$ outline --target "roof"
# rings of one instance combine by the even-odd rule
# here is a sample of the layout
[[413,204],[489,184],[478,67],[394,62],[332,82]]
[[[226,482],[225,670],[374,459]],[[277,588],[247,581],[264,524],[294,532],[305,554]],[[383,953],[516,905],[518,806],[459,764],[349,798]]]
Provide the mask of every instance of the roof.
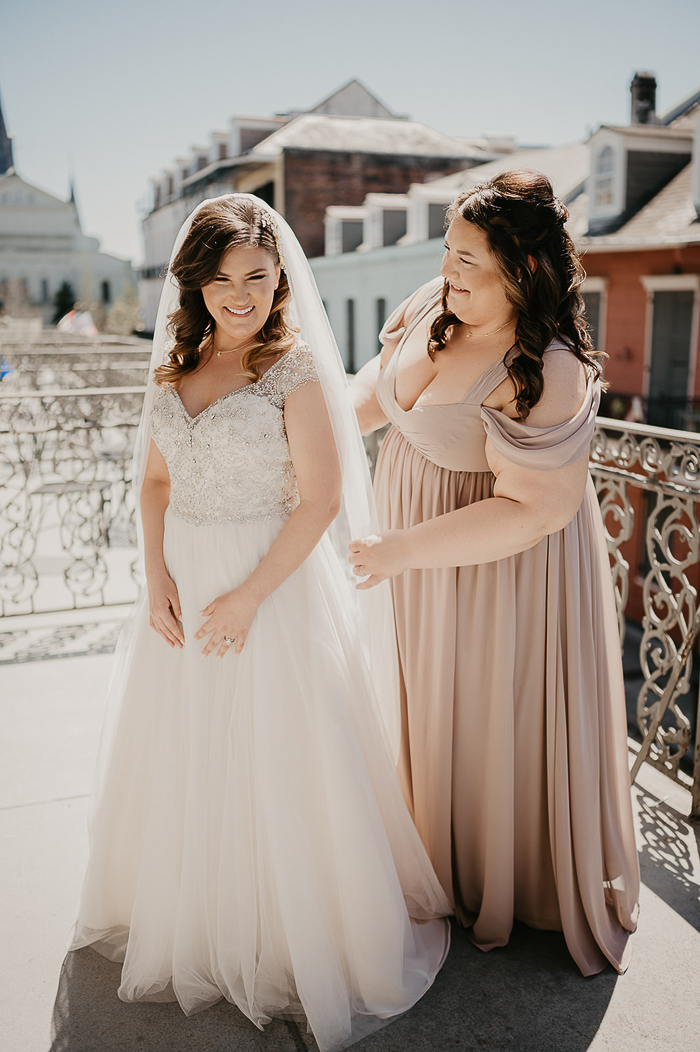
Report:
[[307,112],[321,114],[365,116],[395,119],[400,119],[398,114],[394,113],[379,100],[376,95],[357,79],[353,78],[340,88],[332,93]]
[[675,123],[672,127],[656,124],[637,124],[621,126],[601,124],[596,131],[606,130],[616,132],[634,138],[655,138],[668,141],[684,141],[692,136],[692,122],[687,128]]
[[481,150],[440,132],[422,123],[399,119],[372,118],[315,114],[307,113],[297,117],[255,146],[250,153],[267,157],[279,156],[285,149],[299,149],[384,154],[446,157],[482,160],[488,156]]
[[700,89],[697,89],[680,102],[660,118],[660,124],[676,128],[691,128],[694,124],[700,109]]
[[555,194],[567,203],[581,191],[589,172],[589,149],[586,143],[576,142],[556,147],[517,150],[512,153],[470,169],[432,181],[427,185],[435,187],[453,188],[455,195],[462,190],[486,181],[504,172],[522,168],[543,173],[552,183]]
[[570,229],[579,247],[593,252],[598,248],[627,250],[637,248],[663,247],[672,245],[700,243],[700,223],[692,199],[692,164],[690,161],[659,193],[614,233],[588,236],[584,230]]

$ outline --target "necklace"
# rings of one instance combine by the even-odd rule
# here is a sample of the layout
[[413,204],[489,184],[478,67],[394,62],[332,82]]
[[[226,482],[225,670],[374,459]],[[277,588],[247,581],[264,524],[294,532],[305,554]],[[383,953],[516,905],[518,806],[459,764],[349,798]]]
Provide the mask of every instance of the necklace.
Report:
[[216,356],[220,358],[222,354],[231,353],[235,351],[239,351],[242,349],[239,347],[234,347],[236,348],[223,349],[216,351]]
[[465,338],[480,337],[488,337],[496,334],[506,327],[510,323],[510,319],[502,325],[491,333],[479,334],[475,334],[471,332],[465,333]]

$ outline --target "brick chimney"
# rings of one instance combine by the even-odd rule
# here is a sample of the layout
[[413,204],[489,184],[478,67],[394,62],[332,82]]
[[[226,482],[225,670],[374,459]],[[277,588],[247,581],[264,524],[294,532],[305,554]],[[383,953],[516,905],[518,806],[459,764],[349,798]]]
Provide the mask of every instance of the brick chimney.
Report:
[[654,74],[650,72],[636,72],[631,83],[631,125],[656,124],[656,92],[657,82]]

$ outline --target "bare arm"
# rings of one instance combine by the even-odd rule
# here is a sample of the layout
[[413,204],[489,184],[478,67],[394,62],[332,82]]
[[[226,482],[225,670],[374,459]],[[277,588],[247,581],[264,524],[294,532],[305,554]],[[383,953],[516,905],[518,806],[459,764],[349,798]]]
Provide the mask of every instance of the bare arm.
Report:
[[376,391],[376,384],[382,365],[382,355],[380,354],[365,364],[355,376],[351,383],[350,392],[354,404],[361,433],[365,435],[381,427],[387,423],[387,419],[377,400]]
[[[350,546],[350,562],[373,575],[357,587],[366,588],[408,568],[434,568],[485,563],[508,557],[534,546],[545,536],[561,529],[571,521],[581,504],[588,476],[587,452],[571,465],[551,471],[525,469],[500,456],[487,440],[486,449],[488,461],[496,478],[494,496],[425,522],[404,531],[387,531],[379,537],[356,541]],[[545,394],[527,419],[530,426],[546,429],[572,417],[582,403],[585,387],[584,367],[568,352],[552,352],[545,366]]]
[[[365,435],[387,424],[387,419],[377,400],[376,393],[376,384],[381,368],[385,367],[392,355],[404,329],[411,321],[419,304],[424,301],[428,287],[434,285],[434,280],[421,287],[397,307],[388,320],[383,332],[383,348],[381,353],[366,363],[358,372],[351,382],[350,391],[355,408],[361,433]],[[398,334],[392,336],[392,330]]]
[[208,654],[217,647],[225,636],[236,639],[236,653],[240,653],[258,606],[288,578],[307,558],[340,509],[341,477],[332,429],[319,383],[310,382],[291,394],[286,400],[284,414],[291,457],[297,481],[300,501],[268,553],[240,587],[216,599],[202,612],[208,619],[196,635],[197,640],[211,633],[211,637],[203,652]]
[[155,442],[151,440],[140,500],[145,544],[145,567],[149,597],[150,625],[172,646],[184,646],[184,637],[181,624],[181,612],[177,588],[166,568],[163,552],[164,514],[170,499],[170,477],[166,463]]

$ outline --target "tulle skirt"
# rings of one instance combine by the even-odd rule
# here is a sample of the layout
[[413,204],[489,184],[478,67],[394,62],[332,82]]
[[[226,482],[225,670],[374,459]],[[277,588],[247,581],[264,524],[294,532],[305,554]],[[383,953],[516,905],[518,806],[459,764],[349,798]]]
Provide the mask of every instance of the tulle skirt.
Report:
[[166,512],[165,558],[179,591],[186,643],[182,651],[171,648],[149,627],[147,596],[141,598],[120,639],[92,811],[90,857],[72,949],[90,944],[123,966],[119,996],[125,1000],[177,1000],[188,1015],[226,997],[260,1027],[276,1015],[305,1018],[322,1051],[342,1048],[410,1008],[430,986],[447,953],[449,906],[404,804],[368,674],[353,591],[326,537],[300,568],[259,607],[242,654],[202,657],[203,642],[192,638],[203,622],[200,611],[214,598],[240,585],[270,548],[284,523],[195,527]]

